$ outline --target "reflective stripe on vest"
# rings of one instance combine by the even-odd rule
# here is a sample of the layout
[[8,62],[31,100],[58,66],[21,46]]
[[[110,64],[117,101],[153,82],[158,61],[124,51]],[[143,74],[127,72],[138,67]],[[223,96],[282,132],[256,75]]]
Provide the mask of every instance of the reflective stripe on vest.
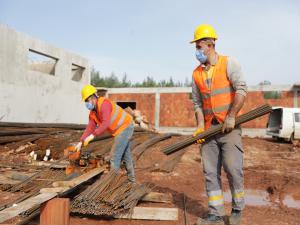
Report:
[[211,126],[211,122],[214,117],[221,123],[224,121],[227,114],[232,105],[234,98],[235,92],[227,76],[227,56],[219,56],[217,63],[214,67],[213,75],[211,79],[209,79],[211,83],[210,88],[207,84],[207,80],[204,76],[202,72],[202,67],[200,66],[195,69],[193,73],[193,78],[201,94],[202,100],[202,107],[204,115],[205,125],[205,129],[207,129]]
[[[103,97],[99,97],[97,103],[97,111],[100,112],[101,110],[102,104],[104,100],[106,100],[110,102],[112,106],[111,118],[110,121],[109,130],[112,134],[114,136],[118,135],[121,131],[125,129],[132,121],[132,117],[122,109],[122,108],[112,101]],[[101,124],[95,112],[91,110],[90,114],[90,118],[91,118],[96,122],[99,127]]]
[[226,104],[228,105],[219,106],[212,109],[203,109],[203,113],[206,115],[212,114],[213,115],[214,113],[218,113],[229,110],[232,105],[233,104]]
[[210,96],[214,96],[220,94],[226,93],[230,93],[234,91],[234,89],[230,86],[231,87],[226,87],[213,90],[212,90],[210,94],[208,94],[206,93],[201,96],[204,99],[206,99],[210,97]]

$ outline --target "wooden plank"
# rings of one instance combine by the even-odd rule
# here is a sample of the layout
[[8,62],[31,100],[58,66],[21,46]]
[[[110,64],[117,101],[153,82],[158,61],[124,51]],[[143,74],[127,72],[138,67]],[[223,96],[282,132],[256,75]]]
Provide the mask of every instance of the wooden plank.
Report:
[[56,187],[52,188],[44,188],[40,189],[40,193],[61,193],[66,191],[70,188],[66,187]]
[[39,205],[44,202],[49,200],[57,196],[57,193],[43,193],[36,196],[30,198],[20,203],[15,206],[0,211],[0,223],[1,223],[18,215],[21,213],[26,211],[29,210],[29,209]]
[[78,185],[100,174],[105,171],[105,169],[104,167],[101,167],[93,169],[87,173],[84,174],[69,181],[57,181],[52,184],[53,187],[62,187],[66,186],[69,187],[73,187]]
[[171,203],[173,198],[171,197],[173,196],[169,193],[149,192],[151,193],[146,194],[141,200],[141,201],[154,202],[167,203]]
[[163,220],[174,221],[178,220],[178,208],[163,208],[143,207],[135,207],[132,215],[124,215],[114,216],[115,218],[124,219],[131,219],[150,220]]

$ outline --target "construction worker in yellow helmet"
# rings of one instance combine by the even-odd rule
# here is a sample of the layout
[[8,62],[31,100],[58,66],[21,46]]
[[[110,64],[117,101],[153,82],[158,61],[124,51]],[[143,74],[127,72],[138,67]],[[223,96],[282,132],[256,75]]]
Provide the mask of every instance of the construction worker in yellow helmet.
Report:
[[114,143],[111,150],[110,159],[110,163],[111,169],[118,170],[120,169],[121,161],[124,160],[127,172],[128,180],[135,183],[135,177],[133,160],[131,154],[130,144],[130,140],[133,134],[134,130],[134,126],[132,117],[114,102],[104,97],[100,97],[97,95],[97,91],[95,87],[91,85],[87,85],[83,87],[81,93],[82,99],[85,103],[87,109],[90,111],[89,116],[89,122],[83,134],[80,139],[80,142],[76,146],[76,148],[79,152],[82,146],[86,146],[97,136],[101,135],[106,131],[110,132],[114,139]]
[[247,86],[239,63],[233,58],[229,56],[224,56],[217,53],[215,48],[218,37],[214,28],[210,25],[206,24],[202,24],[195,29],[194,38],[190,43],[195,44],[196,52],[196,58],[199,64],[193,72],[192,79],[192,97],[194,105],[197,127],[193,135],[197,135],[213,126],[221,124],[223,133],[205,140],[201,139],[197,141],[201,146],[201,152],[206,188],[208,199],[208,215],[203,218],[198,218],[196,225],[220,224],[224,224],[223,218],[225,214],[224,205],[224,199],[221,178],[221,169],[224,168],[228,178],[232,196],[232,211],[229,220],[230,225],[236,225],[240,223],[242,212],[244,208],[244,193],[243,156],[243,152],[240,127],[235,127],[235,118],[243,106],[247,92]]

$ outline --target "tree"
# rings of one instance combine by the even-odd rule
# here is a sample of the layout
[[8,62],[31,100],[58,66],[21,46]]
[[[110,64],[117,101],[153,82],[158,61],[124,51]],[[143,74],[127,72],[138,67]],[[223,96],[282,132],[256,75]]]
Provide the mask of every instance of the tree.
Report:
[[122,78],[120,81],[117,75],[113,72],[108,76],[102,76],[100,72],[96,70],[92,66],[91,73],[91,84],[98,87],[116,88],[125,87],[174,87],[191,86],[191,82],[186,78],[185,82],[181,84],[180,80],[175,83],[171,75],[169,79],[170,80],[161,80],[158,82],[155,81],[153,77],[148,75],[141,83],[139,82],[132,83],[128,78],[126,73],[124,73]]
[[121,87],[129,87],[133,86],[131,85],[131,81],[129,80],[127,80],[127,75],[128,74],[124,73],[121,83]]

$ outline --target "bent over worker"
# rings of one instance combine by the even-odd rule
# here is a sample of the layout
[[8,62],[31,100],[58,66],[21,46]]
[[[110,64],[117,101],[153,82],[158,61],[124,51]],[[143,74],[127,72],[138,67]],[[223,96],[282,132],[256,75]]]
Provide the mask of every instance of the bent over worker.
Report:
[[196,224],[200,225],[211,224],[223,224],[224,208],[224,198],[221,183],[221,169],[223,165],[229,181],[232,197],[232,210],[229,220],[230,224],[239,224],[241,217],[241,213],[244,208],[244,188],[243,184],[244,180],[243,169],[243,152],[240,127],[235,128],[235,118],[243,105],[247,91],[247,87],[239,64],[234,58],[218,54],[215,50],[215,43],[217,39],[217,35],[213,27],[206,24],[196,27],[194,35],[194,40],[190,43],[195,43],[196,51],[196,57],[201,64],[193,71],[192,94],[198,129],[194,132],[194,136],[215,125],[223,124],[222,131],[223,133],[206,140],[201,139],[196,142],[202,143],[201,151],[208,201],[208,215],[203,218],[199,218]]
[[87,85],[83,87],[81,94],[82,96],[82,101],[85,101],[86,106],[88,110],[90,110],[89,118],[89,122],[83,134],[80,139],[80,141],[77,145],[75,149],[80,150],[82,146],[86,146],[97,136],[103,134],[106,130],[110,132],[114,138],[114,143],[111,150],[111,156],[110,163],[111,169],[119,170],[122,159],[125,161],[125,165],[127,172],[128,180],[135,183],[135,176],[133,163],[130,146],[130,138],[132,137],[134,130],[133,118],[114,102],[106,98],[102,97],[98,97],[96,88],[91,85]]

